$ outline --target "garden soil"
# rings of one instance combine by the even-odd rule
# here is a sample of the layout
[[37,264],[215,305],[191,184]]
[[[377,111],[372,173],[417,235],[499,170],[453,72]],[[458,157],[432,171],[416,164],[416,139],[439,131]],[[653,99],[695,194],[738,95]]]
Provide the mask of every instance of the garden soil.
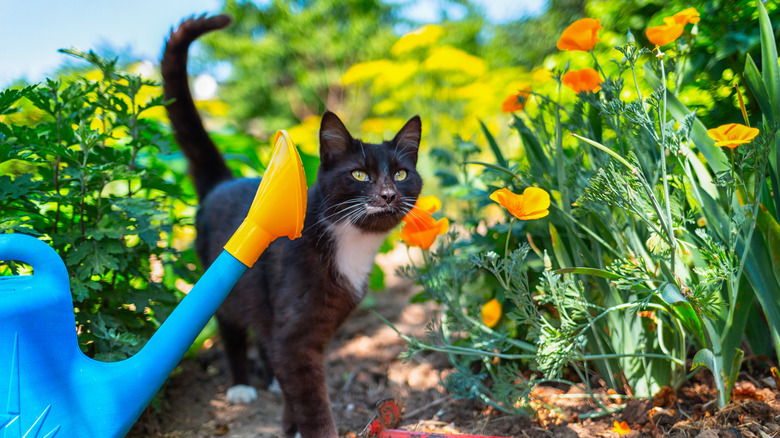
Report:
[[[439,353],[420,354],[405,362],[398,358],[406,343],[369,309],[390,320],[402,333],[424,337],[427,323],[437,313],[434,303],[410,304],[410,299],[418,290],[408,281],[392,274],[398,265],[408,260],[404,249],[379,256],[378,261],[386,274],[386,291],[371,293],[362,307],[353,313],[331,342],[325,356],[333,413],[341,437],[356,437],[372,418],[378,401],[392,397],[403,401],[406,406],[400,429],[427,432],[515,437],[617,437],[615,422],[625,422],[625,437],[780,437],[780,402],[775,381],[767,373],[766,359],[752,358],[745,365],[735,390],[735,401],[719,412],[715,408],[715,392],[706,372],[701,372],[676,393],[669,388],[650,399],[611,401],[610,407],[623,406],[616,414],[583,420],[579,416],[595,411],[597,405],[583,398],[556,396],[560,394],[583,394],[581,388],[549,387],[536,388],[532,416],[511,416],[469,400],[455,400],[440,386],[439,381],[451,371],[446,357]],[[281,437],[282,395],[272,391],[258,391],[258,399],[249,405],[230,405],[224,394],[229,384],[221,344],[217,335],[193,358],[183,360],[164,387],[161,407],[147,409],[129,434],[130,438],[147,437],[173,438],[188,437]]]

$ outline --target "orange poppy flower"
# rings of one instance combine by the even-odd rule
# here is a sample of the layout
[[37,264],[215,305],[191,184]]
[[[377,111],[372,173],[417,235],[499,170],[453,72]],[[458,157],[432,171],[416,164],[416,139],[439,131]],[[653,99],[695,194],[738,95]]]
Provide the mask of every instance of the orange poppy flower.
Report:
[[613,423],[613,432],[618,433],[619,436],[621,436],[631,432],[631,430],[626,421],[621,422],[615,421]]
[[732,123],[730,124],[722,125],[716,128],[707,130],[708,135],[715,140],[715,146],[727,147],[733,149],[739,145],[749,143],[759,134],[759,129],[748,127],[744,125],[736,123]]
[[683,26],[689,23],[698,23],[700,20],[700,14],[695,8],[691,7],[675,14],[672,18],[674,19],[676,23],[683,25]]
[[665,17],[663,25],[653,27],[649,27],[646,31],[646,35],[649,41],[659,46],[662,46],[674,41],[682,35],[685,26],[689,23],[698,23],[700,20],[700,14],[695,8],[691,7],[675,14],[671,17]]
[[585,91],[597,92],[601,89],[600,84],[603,82],[598,72],[591,68],[585,68],[583,69],[570,71],[563,75],[562,80],[563,85],[568,87],[578,93]]
[[600,24],[600,19],[582,18],[569,25],[563,32],[557,43],[557,48],[561,50],[580,51],[590,51],[600,39],[598,37],[598,31],[603,28]]
[[523,110],[525,105],[527,101],[530,96],[530,88],[527,88],[518,92],[507,97],[502,104],[501,111],[504,113],[509,113]]
[[674,41],[682,35],[684,28],[684,24],[681,24],[675,21],[674,17],[665,17],[663,25],[646,28],[646,35],[649,41],[658,46],[662,46]]
[[534,187],[527,187],[521,195],[516,194],[505,188],[500,189],[495,191],[490,195],[490,199],[498,203],[509,211],[512,215],[521,220],[526,220],[542,218],[549,214],[550,200],[550,196],[545,190]]
[[449,228],[449,222],[447,218],[443,218],[437,221],[430,215],[441,207],[441,203],[439,199],[434,196],[419,197],[413,209],[406,216],[403,220],[405,224],[401,231],[400,236],[405,243],[409,246],[418,247],[427,250],[431,247],[437,236],[446,233]]
[[494,298],[484,304],[481,310],[481,316],[483,321],[485,325],[491,328],[497,324],[501,317],[502,311],[502,305]]

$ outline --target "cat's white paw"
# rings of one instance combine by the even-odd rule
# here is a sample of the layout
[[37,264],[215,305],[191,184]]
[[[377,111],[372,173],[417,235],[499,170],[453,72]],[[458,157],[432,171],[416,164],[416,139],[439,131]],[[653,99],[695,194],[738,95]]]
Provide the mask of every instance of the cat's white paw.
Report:
[[275,394],[282,394],[282,391],[278,381],[275,377],[272,382],[268,387],[268,391]]
[[299,433],[301,432],[296,432],[295,438],[302,438],[301,434]]
[[251,386],[245,385],[236,385],[230,388],[229,388],[226,395],[229,402],[233,404],[247,404],[257,399],[257,392],[255,388]]

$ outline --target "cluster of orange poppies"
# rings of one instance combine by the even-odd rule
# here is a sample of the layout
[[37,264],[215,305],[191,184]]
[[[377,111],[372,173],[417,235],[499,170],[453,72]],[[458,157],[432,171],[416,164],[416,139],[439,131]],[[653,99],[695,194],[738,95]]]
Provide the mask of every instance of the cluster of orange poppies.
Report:
[[[449,221],[445,218],[438,220],[433,219],[432,214],[441,207],[441,202],[434,196],[419,197],[417,204],[404,219],[405,224],[401,233],[401,237],[407,245],[420,247],[426,250],[430,248],[438,235],[446,233],[449,228]],[[520,194],[516,194],[505,188],[497,190],[490,195],[490,199],[498,203],[517,219],[524,220],[538,219],[549,215],[550,194],[541,188],[529,187]],[[560,50],[579,51],[591,51],[599,40],[598,32],[602,27],[599,19],[585,18],[573,22],[563,33],[556,45]],[[658,46],[662,46],[676,40],[682,35],[685,26],[690,23],[695,24],[700,21],[700,13],[694,8],[689,8],[670,17],[665,17],[663,25],[649,28],[645,32],[649,41]],[[759,133],[758,129],[736,123],[732,123],[708,130],[708,135],[715,140],[715,146],[735,148],[739,145],[751,142]],[[599,73],[591,67],[567,72],[561,77],[562,84],[578,93],[585,91],[596,93],[601,89],[602,79]],[[502,106],[502,111],[507,113],[523,110],[532,90],[529,87],[507,97]],[[481,314],[484,323],[489,327],[495,326],[501,318],[502,310],[501,305],[495,298],[484,304]]]

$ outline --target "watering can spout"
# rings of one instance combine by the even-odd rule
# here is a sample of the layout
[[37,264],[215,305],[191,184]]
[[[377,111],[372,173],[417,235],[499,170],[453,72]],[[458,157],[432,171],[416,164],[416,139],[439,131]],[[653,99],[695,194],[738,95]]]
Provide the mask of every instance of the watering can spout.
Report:
[[[0,260],[20,260],[33,265],[34,275],[26,277],[0,277],[0,310],[13,309],[13,314],[0,317],[0,401],[4,406],[6,393],[9,419],[0,410],[0,436],[4,429],[7,436],[21,436],[24,430],[51,431],[45,436],[68,437],[99,436],[111,437],[122,436],[129,430],[246,269],[251,267],[266,247],[277,237],[295,238],[301,236],[306,208],[306,182],[300,158],[288,134],[280,130],[274,140],[275,150],[246,219],[214,262],[138,354],[121,362],[103,363],[84,356],[79,350],[74,327],[73,308],[64,265],[55,252],[41,241],[28,236],[8,234],[0,235]],[[29,298],[31,293],[39,293],[43,299],[48,305],[43,310]]]

